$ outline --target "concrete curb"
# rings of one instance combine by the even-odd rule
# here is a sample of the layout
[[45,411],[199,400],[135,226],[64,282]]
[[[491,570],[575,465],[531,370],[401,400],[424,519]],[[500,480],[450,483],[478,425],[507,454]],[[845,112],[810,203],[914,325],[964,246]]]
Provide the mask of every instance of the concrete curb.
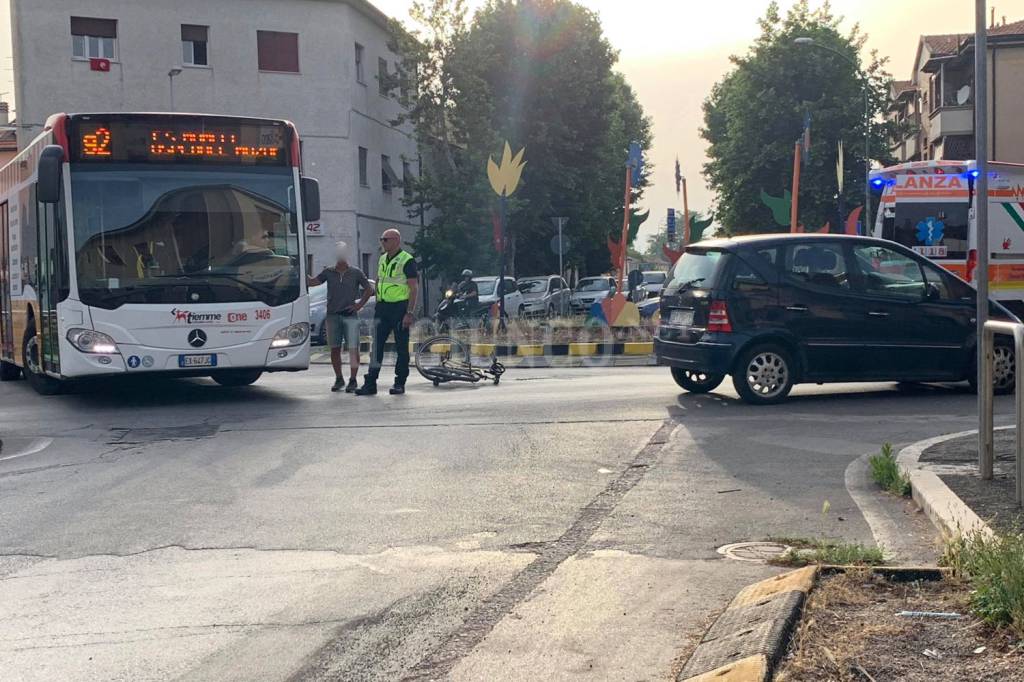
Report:
[[[597,358],[611,356],[654,356],[653,340],[650,342],[578,342],[558,344],[502,344],[476,343],[470,344],[471,352],[474,356],[488,357],[493,354],[500,358],[519,357],[554,356],[592,357]],[[360,352],[366,354],[371,352],[372,342],[366,337],[362,337],[360,343]],[[390,342],[385,345],[385,353],[394,352],[395,344]],[[410,352],[414,353],[418,344],[410,341]],[[328,350],[327,346],[315,346],[314,348]]]
[[816,580],[818,567],[811,566],[781,574],[749,586],[741,590],[704,636],[676,678],[678,682],[763,682],[771,679],[772,671],[785,652],[794,628],[799,621],[805,601]]
[[[922,440],[905,447],[898,453],[897,460],[900,466],[909,475],[913,499],[924,511],[937,529],[946,537],[951,537],[976,533],[992,536],[993,532],[989,526],[954,493],[933,471],[928,470],[927,465],[920,462],[920,457],[926,449],[936,444],[953,439],[977,433],[977,430],[969,430]],[[1003,429],[1013,427],[999,427]]]
[[[778,665],[788,650],[792,636],[801,621],[804,607],[819,577],[847,571],[852,567],[824,565],[807,567],[772,577],[743,589],[709,629],[676,678],[677,682],[770,682]],[[893,567],[880,566],[869,569],[893,582],[940,579],[949,570],[926,566]]]

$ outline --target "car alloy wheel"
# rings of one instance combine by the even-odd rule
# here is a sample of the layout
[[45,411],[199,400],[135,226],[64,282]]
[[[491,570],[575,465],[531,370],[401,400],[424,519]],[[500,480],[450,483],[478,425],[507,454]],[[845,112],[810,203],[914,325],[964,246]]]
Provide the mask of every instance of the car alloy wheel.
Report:
[[993,388],[996,393],[1006,393],[1013,389],[1015,381],[1015,361],[1013,349],[1007,346],[996,346],[993,350]]
[[745,375],[749,388],[757,395],[766,399],[775,398],[783,391],[789,382],[789,368],[784,358],[772,351],[765,351],[755,355],[746,366]]

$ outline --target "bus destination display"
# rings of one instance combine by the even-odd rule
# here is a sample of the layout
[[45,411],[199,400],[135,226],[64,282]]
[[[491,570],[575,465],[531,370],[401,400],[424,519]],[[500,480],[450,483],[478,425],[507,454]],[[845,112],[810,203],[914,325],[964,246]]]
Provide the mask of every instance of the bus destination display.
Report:
[[196,119],[181,121],[160,119],[149,121],[132,120],[78,121],[72,132],[73,160],[82,161],[163,162],[235,164],[246,165],[285,165],[289,162],[284,126],[243,122],[211,121]]

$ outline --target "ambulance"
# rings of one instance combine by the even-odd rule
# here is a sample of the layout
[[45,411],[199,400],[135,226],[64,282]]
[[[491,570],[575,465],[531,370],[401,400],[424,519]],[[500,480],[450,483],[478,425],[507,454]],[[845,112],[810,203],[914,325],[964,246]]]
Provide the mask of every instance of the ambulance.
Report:
[[[976,286],[977,240],[975,185],[978,173],[975,161],[923,161],[906,163],[874,171],[870,175],[872,187],[881,197],[873,230],[873,236],[897,242],[932,260],[971,284]],[[989,162],[989,266],[990,296],[1019,315],[1024,313],[1024,164]]]

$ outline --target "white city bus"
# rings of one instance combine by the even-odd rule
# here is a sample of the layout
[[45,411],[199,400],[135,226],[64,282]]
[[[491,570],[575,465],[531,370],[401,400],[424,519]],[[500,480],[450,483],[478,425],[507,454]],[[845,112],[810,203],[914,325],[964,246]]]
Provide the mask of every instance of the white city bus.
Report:
[[41,135],[0,170],[0,379],[11,380],[23,374],[34,389],[45,394],[58,392],[67,380],[95,376],[156,372],[189,376],[209,376],[222,385],[250,385],[264,372],[307,370],[310,356],[303,222],[320,218],[317,180],[300,177],[299,139],[288,121],[201,115],[121,113],[53,115]]

